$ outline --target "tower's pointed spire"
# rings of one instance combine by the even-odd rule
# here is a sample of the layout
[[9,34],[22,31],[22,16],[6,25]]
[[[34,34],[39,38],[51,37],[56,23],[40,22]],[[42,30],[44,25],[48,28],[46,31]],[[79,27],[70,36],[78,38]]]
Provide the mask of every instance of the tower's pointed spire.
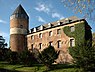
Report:
[[22,14],[27,15],[27,14],[21,5],[21,3],[15,10],[12,15],[17,14]]

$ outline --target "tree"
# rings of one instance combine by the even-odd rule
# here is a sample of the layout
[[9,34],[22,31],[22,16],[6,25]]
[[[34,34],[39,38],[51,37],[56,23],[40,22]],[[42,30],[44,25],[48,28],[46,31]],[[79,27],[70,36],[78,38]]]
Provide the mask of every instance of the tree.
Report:
[[6,45],[7,47],[7,43],[5,43],[5,38],[4,40],[3,36],[0,36],[0,48],[5,48]]
[[93,33],[92,37],[93,35],[92,39],[93,43],[92,41],[93,45],[95,45],[95,33]]
[[52,62],[53,64],[56,58],[57,60],[59,53],[60,52],[55,51],[54,47],[53,46],[49,46],[43,50],[39,55],[39,57],[44,65],[46,66],[48,70],[52,69]]
[[94,21],[95,19],[95,0],[62,0],[62,1],[64,5],[65,6],[71,8],[73,10],[74,10],[75,13],[79,13],[77,12],[84,14],[84,17],[87,18],[88,18]]
[[95,69],[95,46],[94,44],[91,48],[91,44],[90,46],[88,41],[84,46],[84,44],[80,44],[75,47],[70,48],[69,51],[74,60],[74,64],[80,68],[84,70],[82,71],[87,71],[85,72],[90,71],[94,69]]

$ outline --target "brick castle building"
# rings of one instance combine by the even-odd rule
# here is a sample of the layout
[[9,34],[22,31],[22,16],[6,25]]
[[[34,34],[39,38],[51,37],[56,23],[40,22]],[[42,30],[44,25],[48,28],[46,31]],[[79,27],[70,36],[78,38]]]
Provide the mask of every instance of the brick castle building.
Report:
[[38,26],[34,28],[30,29],[30,33],[29,30],[29,18],[27,14],[21,5],[19,5],[13,13],[10,18],[10,49],[13,51],[20,52],[26,49],[27,48],[31,51],[35,48],[39,50],[40,51],[41,51],[46,48],[46,47],[50,45],[54,46],[55,50],[56,50],[60,51],[59,58],[58,56],[57,62],[71,62],[69,61],[73,59],[72,58],[70,54],[68,53],[68,49],[69,47],[73,47],[77,45],[79,43],[83,42],[83,40],[88,40],[90,39],[92,35],[91,34],[91,28],[88,24],[85,19],[80,19],[74,16],[60,20],[46,24]]

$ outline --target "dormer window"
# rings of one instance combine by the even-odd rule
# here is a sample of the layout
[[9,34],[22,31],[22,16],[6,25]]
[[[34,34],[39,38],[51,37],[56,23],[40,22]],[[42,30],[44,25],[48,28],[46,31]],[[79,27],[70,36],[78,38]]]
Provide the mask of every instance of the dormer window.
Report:
[[72,21],[73,20],[71,20],[68,18],[64,19],[66,20],[66,23],[68,23]]
[[43,30],[43,26],[41,24],[40,29],[41,30]]
[[36,28],[34,28],[33,32],[36,32]]
[[57,25],[60,25],[61,24],[60,21],[57,21]]
[[48,23],[48,27],[51,27],[51,23]]

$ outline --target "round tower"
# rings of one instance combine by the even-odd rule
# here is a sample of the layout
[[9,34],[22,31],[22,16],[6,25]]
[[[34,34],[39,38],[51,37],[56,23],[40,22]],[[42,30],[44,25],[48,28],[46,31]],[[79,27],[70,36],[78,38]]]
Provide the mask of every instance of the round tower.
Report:
[[29,18],[27,14],[21,5],[19,5],[10,17],[10,47],[11,51],[20,52],[26,49],[27,47],[26,36],[28,32],[28,28],[30,28],[28,26]]

